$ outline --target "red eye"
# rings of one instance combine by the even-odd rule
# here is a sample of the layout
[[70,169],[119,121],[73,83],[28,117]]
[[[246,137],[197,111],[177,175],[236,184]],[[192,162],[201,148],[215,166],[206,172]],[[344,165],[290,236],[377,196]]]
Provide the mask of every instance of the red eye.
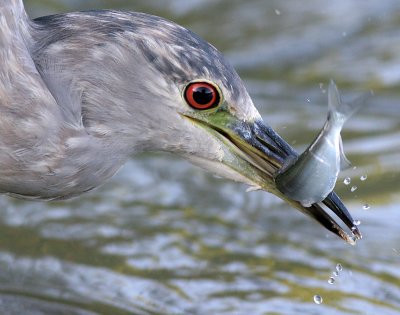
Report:
[[199,110],[203,110],[213,108],[219,105],[220,100],[220,96],[217,88],[210,83],[204,82],[194,82],[187,85],[184,94],[185,99],[189,106]]

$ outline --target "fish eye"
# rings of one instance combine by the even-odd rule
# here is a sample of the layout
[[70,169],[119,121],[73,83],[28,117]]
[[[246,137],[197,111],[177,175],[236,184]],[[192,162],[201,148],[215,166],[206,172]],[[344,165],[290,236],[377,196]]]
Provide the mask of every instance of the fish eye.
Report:
[[184,91],[184,96],[185,100],[189,106],[195,109],[200,110],[205,110],[217,107],[220,103],[221,97],[219,90],[214,84],[210,82],[195,81],[189,83],[186,87]]

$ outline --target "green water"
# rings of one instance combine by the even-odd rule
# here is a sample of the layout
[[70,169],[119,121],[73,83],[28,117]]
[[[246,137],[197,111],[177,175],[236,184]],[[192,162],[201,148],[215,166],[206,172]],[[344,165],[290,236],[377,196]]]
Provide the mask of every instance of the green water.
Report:
[[[400,91],[400,5],[398,1],[319,1],[212,1],[188,0],[114,1],[30,0],[25,3],[32,16],[95,8],[120,8],[160,15],[188,27],[218,47],[238,70],[263,118],[300,151],[311,141],[325,120],[327,97],[325,89],[330,78],[335,78],[346,99],[351,99],[359,91],[373,89],[375,94],[366,108],[348,123],[343,133],[345,151],[356,168],[342,173],[336,189],[356,219],[360,220],[364,239],[353,248],[273,196],[263,192],[245,193],[246,187],[216,178],[169,154],[140,155],[134,158],[111,180],[101,188],[71,201],[52,203],[25,202],[2,196],[0,200],[0,314],[117,314],[227,314],[231,315],[286,314],[400,314],[400,213],[398,208],[400,185]],[[344,266],[334,284],[327,283],[338,262]],[[318,306],[312,299],[318,293],[324,302]],[[343,178],[352,177],[351,185],[344,185]],[[365,203],[370,205],[369,210],[362,210]],[[359,178],[368,175],[364,182]]]

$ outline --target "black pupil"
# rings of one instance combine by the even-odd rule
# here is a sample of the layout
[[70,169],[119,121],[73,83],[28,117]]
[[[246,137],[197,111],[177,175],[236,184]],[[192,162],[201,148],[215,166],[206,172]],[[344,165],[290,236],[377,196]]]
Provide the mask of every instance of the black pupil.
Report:
[[198,87],[194,89],[193,94],[193,98],[198,104],[205,105],[209,103],[213,98],[213,90],[207,87]]

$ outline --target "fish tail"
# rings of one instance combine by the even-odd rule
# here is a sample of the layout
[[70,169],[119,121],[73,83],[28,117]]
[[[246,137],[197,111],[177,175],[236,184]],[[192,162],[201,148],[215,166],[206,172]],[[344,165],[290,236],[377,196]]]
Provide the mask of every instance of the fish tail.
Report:
[[364,105],[367,98],[371,96],[373,92],[363,94],[352,101],[350,103],[342,102],[341,97],[335,82],[331,80],[329,85],[328,94],[328,98],[329,114],[330,118],[337,120],[343,124]]

